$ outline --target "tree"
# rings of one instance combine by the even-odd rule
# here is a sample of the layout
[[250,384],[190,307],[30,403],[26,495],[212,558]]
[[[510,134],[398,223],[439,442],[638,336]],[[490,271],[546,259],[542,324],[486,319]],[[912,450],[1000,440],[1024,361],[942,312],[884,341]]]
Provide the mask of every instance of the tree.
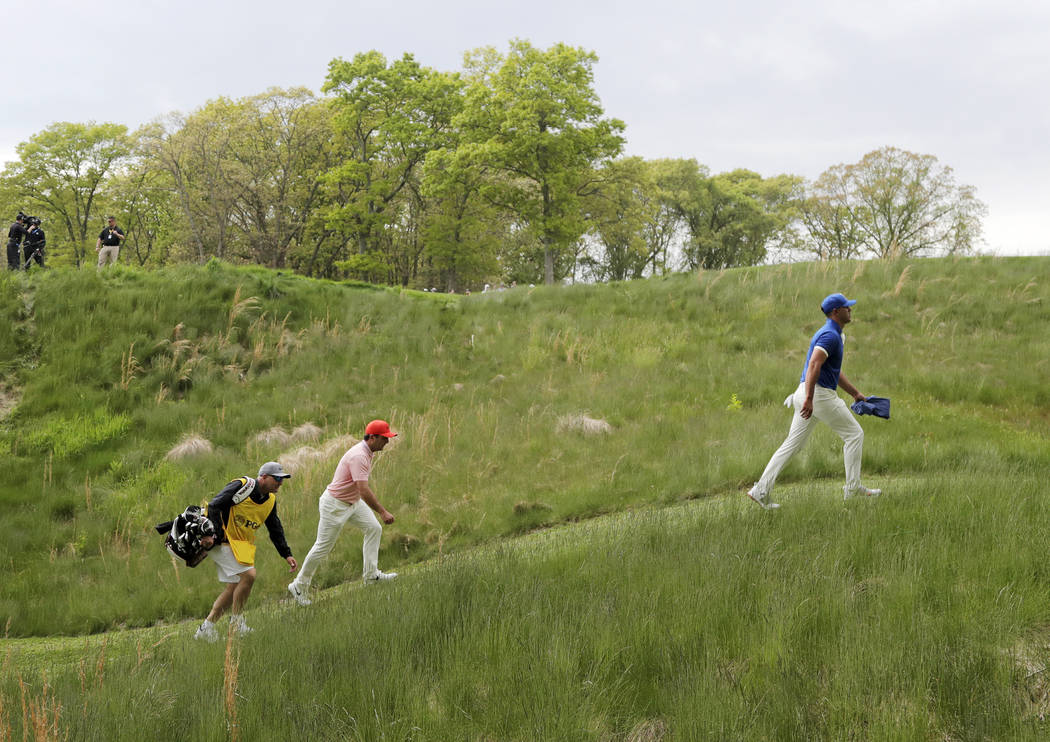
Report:
[[[274,89],[259,95],[233,100],[222,98],[210,102],[185,118],[174,116],[145,129],[149,167],[165,171],[180,208],[189,239],[200,262],[210,256],[245,260],[279,268],[285,266],[289,255],[304,240],[310,240],[315,255],[320,246],[307,232],[323,197],[321,177],[336,160],[329,109],[304,88]],[[321,232],[321,244],[331,235]],[[296,260],[304,257],[299,249]]]
[[765,260],[770,251],[790,249],[795,244],[795,233],[789,228],[797,215],[797,209],[802,190],[802,179],[796,176],[780,175],[765,178],[750,170],[738,169],[730,172],[719,174],[710,179],[712,214],[711,227],[712,234],[698,244],[698,262],[704,267],[719,268],[740,265],[755,265]]
[[323,91],[332,95],[335,130],[344,153],[343,161],[333,166],[325,176],[330,204],[325,213],[327,226],[343,233],[356,243],[358,256],[378,248],[385,227],[397,215],[391,204],[415,178],[427,153],[443,145],[453,116],[459,108],[459,77],[420,66],[410,53],[388,65],[386,58],[376,50],[356,55],[352,61],[336,59],[331,62]]
[[263,94],[241,99],[232,111],[233,119],[228,123],[234,131],[228,152],[232,162],[223,171],[226,184],[234,194],[233,226],[244,236],[242,258],[275,268],[284,268],[289,250],[303,238],[306,226],[314,210],[322,205],[322,176],[338,159],[332,141],[331,113],[328,107],[318,102],[310,91],[304,88],[284,90],[274,88]]
[[805,198],[800,207],[801,221],[810,239],[805,249],[823,260],[844,260],[859,257],[863,242],[863,235],[856,210],[850,208],[844,193],[839,190],[839,184],[825,183],[823,177],[813,188],[812,195]]
[[621,280],[641,277],[652,262],[654,249],[659,249],[659,242],[654,246],[647,238],[646,227],[658,219],[659,206],[645,161],[636,157],[612,161],[600,170],[598,183],[584,202],[584,207],[592,226],[593,235],[600,249],[597,256],[589,256],[584,259],[592,275],[599,280]]
[[782,175],[764,179],[759,174],[743,169],[711,176],[706,168],[691,160],[666,160],[659,163],[659,181],[663,187],[666,203],[678,213],[687,227],[690,238],[685,250],[686,263],[691,268],[720,269],[729,267],[758,264],[765,259],[770,249],[784,247],[793,243],[794,235],[790,228],[795,218],[802,180],[796,176]]
[[804,212],[813,252],[834,257],[867,254],[882,258],[971,252],[980,242],[982,219],[987,210],[971,186],[957,185],[951,168],[940,165],[933,155],[921,155],[892,147],[886,147],[867,154],[857,164],[830,167],[811,187]]
[[[9,164],[5,177],[17,197],[24,200],[26,209],[43,211],[57,221],[72,247],[72,260],[78,267],[84,261],[89,244],[94,242],[93,224],[99,211],[101,193],[108,179],[116,173],[131,155],[131,143],[125,126],[111,123],[79,123],[60,122],[49,127],[17,146],[18,162]],[[50,240],[52,246],[59,240]]]
[[[647,204],[646,213],[648,217],[642,225],[642,234],[646,244],[649,257],[649,275],[663,274],[672,269],[677,260],[672,253],[672,249],[683,240],[683,221],[680,215],[669,202],[664,184],[661,179],[661,169],[658,162],[645,161],[646,186],[639,192],[639,197]],[[675,252],[681,255],[682,249]]]
[[423,195],[429,204],[425,230],[426,248],[425,254],[428,264],[436,274],[437,282],[448,291],[459,291],[468,283],[479,283],[498,272],[498,250],[507,232],[505,214],[483,197],[483,190],[491,175],[485,166],[475,166],[466,150],[453,143],[447,147],[430,153],[427,157],[424,170]]
[[229,231],[235,206],[233,193],[225,185],[223,170],[229,160],[230,127],[226,125],[230,103],[229,99],[220,99],[209,103],[189,117],[173,113],[143,129],[145,145],[155,164],[169,173],[187,231],[188,243],[192,245],[198,262],[203,262],[212,256],[222,258],[226,256]]
[[114,178],[107,189],[112,205],[110,213],[115,215],[119,224],[124,225],[127,237],[121,248],[121,254],[127,262],[133,261],[139,265],[167,263],[171,247],[179,237],[179,222],[177,201],[167,172],[150,167],[146,161],[140,161],[139,165],[123,175]]
[[622,151],[622,121],[606,118],[593,85],[593,66],[598,57],[593,53],[559,43],[544,51],[522,40],[514,40],[506,57],[489,47],[466,56],[468,86],[466,105],[457,120],[465,139],[461,146],[474,167],[486,169],[490,175],[482,191],[486,200],[513,213],[518,221],[532,231],[542,246],[544,282],[553,284],[558,254],[579,240],[587,229],[579,200],[592,184],[595,169]]

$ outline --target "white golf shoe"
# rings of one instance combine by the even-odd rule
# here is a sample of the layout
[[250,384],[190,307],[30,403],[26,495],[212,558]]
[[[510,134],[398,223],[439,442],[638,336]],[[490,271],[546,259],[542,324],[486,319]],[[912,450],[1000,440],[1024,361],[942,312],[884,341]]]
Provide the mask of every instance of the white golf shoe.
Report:
[[394,580],[398,575],[394,572],[387,573],[377,570],[374,576],[364,579],[365,585],[371,585],[380,582]]
[[873,489],[862,486],[852,490],[845,486],[844,487],[844,500],[848,500],[855,496],[864,497],[878,497],[882,493],[881,489]]
[[197,640],[202,640],[214,643],[220,638],[214,624],[202,624],[196,631],[193,638]]
[[312,604],[312,601],[308,598],[307,590],[299,588],[294,582],[286,586],[289,592],[297,603],[301,606],[307,606]]
[[748,497],[764,509],[770,510],[779,508],[780,504],[774,502],[769,499],[768,494],[756,492],[756,487],[752,487],[747,493]]

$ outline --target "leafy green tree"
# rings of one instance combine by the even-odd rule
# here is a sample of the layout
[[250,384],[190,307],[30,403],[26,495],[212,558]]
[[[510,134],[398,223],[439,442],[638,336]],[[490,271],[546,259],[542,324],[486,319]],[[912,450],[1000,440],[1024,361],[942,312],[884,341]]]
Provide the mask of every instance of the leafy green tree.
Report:
[[[338,159],[332,135],[330,110],[303,87],[285,90],[275,88],[255,96],[234,100],[222,98],[210,102],[186,118],[174,117],[145,129],[152,169],[165,170],[187,228],[187,243],[195,246],[198,261],[210,256],[253,262],[283,268],[290,253],[304,240],[314,239],[307,234],[314,214],[323,203],[322,175]],[[331,236],[322,232],[322,242]]]
[[58,226],[58,233],[50,229],[49,248],[54,257],[60,233],[67,239],[72,253],[67,256],[58,251],[59,260],[66,259],[78,266],[84,262],[89,246],[93,246],[95,236],[93,229],[98,220],[103,190],[108,179],[118,172],[131,155],[132,144],[125,126],[112,123],[81,123],[59,122],[36,134],[15,148],[19,159],[6,168],[4,178],[15,197],[23,201],[27,210],[44,212],[37,215]]
[[664,189],[666,203],[678,213],[687,227],[690,238],[685,251],[686,264],[691,268],[720,269],[729,267],[758,264],[766,258],[770,249],[794,247],[795,237],[791,227],[796,217],[802,180],[795,176],[781,175],[766,179],[754,172],[742,169],[713,176],[694,160],[666,160],[658,164],[658,178]]
[[982,220],[987,210],[971,186],[957,185],[951,168],[940,165],[935,156],[918,154],[892,147],[886,147],[866,154],[857,164],[830,167],[811,187],[805,210],[805,220],[811,239],[811,250],[819,254],[831,251],[832,256],[866,254],[882,258],[944,254],[965,254],[973,251],[981,240]]
[[154,165],[167,171],[175,193],[186,231],[185,242],[198,262],[204,262],[210,257],[226,258],[228,250],[229,234],[235,209],[235,194],[227,185],[223,170],[230,161],[230,140],[233,134],[227,123],[231,117],[229,111],[233,104],[227,99],[220,99],[209,103],[188,117],[173,113],[143,129],[144,143]]
[[505,57],[490,47],[468,54],[465,61],[468,84],[466,106],[456,122],[464,133],[463,151],[476,168],[484,168],[490,175],[483,190],[484,198],[515,215],[515,220],[529,229],[542,246],[544,282],[554,283],[559,254],[567,251],[585,232],[587,227],[580,203],[581,194],[591,186],[595,169],[622,151],[624,123],[605,117],[593,83],[593,66],[598,57],[592,52],[558,43],[547,50],[537,49],[525,40],[514,40]]
[[424,172],[423,194],[430,205],[425,229],[426,248],[425,257],[434,279],[429,283],[443,286],[446,291],[460,291],[470,284],[481,283],[499,273],[498,252],[507,232],[507,220],[503,212],[483,198],[483,190],[491,174],[485,166],[475,167],[466,151],[453,146],[432,152],[428,155]]
[[[344,157],[325,174],[329,202],[325,212],[326,226],[348,236],[362,256],[374,251],[384,242],[383,231],[398,214],[395,201],[408,185],[419,178],[418,172],[428,152],[443,146],[454,114],[459,109],[459,77],[420,66],[410,53],[391,63],[377,50],[356,55],[351,61],[336,59],[331,62],[323,90],[332,96],[333,124]],[[377,262],[368,258],[369,266]]]
[[700,262],[706,267],[727,267],[735,265],[755,265],[765,260],[771,251],[785,251],[793,249],[796,243],[796,234],[791,228],[798,215],[798,204],[802,194],[802,178],[789,175],[780,175],[764,178],[755,172],[744,169],[738,169],[731,172],[719,174],[711,178],[713,233],[699,251]]
[[642,233],[646,243],[649,257],[649,275],[661,275],[676,268],[677,259],[672,252],[682,253],[678,247],[682,241],[684,229],[681,216],[670,204],[660,177],[661,170],[658,162],[646,161],[644,165],[646,177],[645,187],[639,191],[639,197],[647,204],[646,213],[648,217],[642,226]]
[[599,248],[597,255],[587,256],[585,262],[593,276],[599,280],[621,280],[641,277],[652,261],[651,246],[646,237],[646,227],[658,217],[659,207],[645,162],[639,157],[610,161],[598,173],[598,181],[584,200],[584,208],[592,227],[592,233]]
[[[545,247],[530,225],[515,220],[511,212],[506,212],[510,218],[505,238],[501,242],[499,249],[500,275],[494,285],[506,283],[510,285],[543,283],[544,277],[544,261],[547,254]],[[567,248],[559,251],[554,256],[554,274],[560,277],[574,275],[574,269],[581,257],[581,244],[578,240]]]
[[802,201],[800,208],[800,219],[809,238],[803,245],[805,250],[824,260],[845,260],[859,257],[863,246],[864,234],[861,228],[858,211],[849,207],[846,195],[841,189],[842,181],[834,182],[830,178],[822,177],[811,189],[811,194]]
[[311,92],[303,87],[288,90],[272,89],[263,94],[238,100],[231,123],[236,135],[231,140],[229,154],[232,162],[223,170],[227,185],[235,195],[234,227],[243,235],[241,258],[277,268],[285,267],[288,251],[303,238],[307,223],[313,212],[322,205],[322,176],[338,158],[332,140],[331,115],[329,108],[317,101]]
[[179,239],[181,225],[176,198],[167,172],[148,167],[147,162],[140,162],[138,166],[113,179],[107,189],[112,207],[108,210],[126,230],[127,238],[121,248],[121,259],[141,265],[162,265],[168,261],[172,245]]

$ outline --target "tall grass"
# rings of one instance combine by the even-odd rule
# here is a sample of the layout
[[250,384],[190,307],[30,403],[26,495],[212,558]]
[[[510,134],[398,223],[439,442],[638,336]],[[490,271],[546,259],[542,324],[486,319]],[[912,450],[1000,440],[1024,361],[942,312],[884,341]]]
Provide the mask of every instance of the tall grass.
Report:
[[[316,531],[316,503],[342,451],[324,446],[357,434],[370,418],[386,417],[402,435],[376,461],[373,486],[398,521],[385,532],[381,564],[393,568],[543,526],[656,503],[666,504],[740,489],[756,479],[790,423],[779,401],[797,384],[807,339],[820,324],[819,299],[834,289],[860,299],[848,331],[846,372],[863,391],[893,398],[893,421],[866,421],[865,473],[876,478],[1050,465],[1045,436],[1048,288],[1039,282],[1046,260],[977,258],[903,262],[802,264],[699,274],[602,286],[524,289],[457,299],[348,286],[217,264],[144,272],[124,267],[104,274],[56,270],[17,284],[21,298],[0,311],[26,312],[18,362],[7,375],[21,387],[22,399],[3,429],[6,470],[0,505],[7,535],[0,543],[0,618],[13,636],[91,632],[122,624],[140,626],[206,613],[216,588],[210,568],[176,571],[149,526],[217,493],[225,482],[279,456],[298,463],[277,507],[294,551],[304,557]],[[820,429],[780,481],[815,481],[832,497],[842,476],[841,443]],[[337,585],[358,571],[360,540],[348,533],[315,579],[318,587]],[[264,543],[253,603],[282,596],[281,561]],[[309,422],[321,431],[310,456],[295,455],[304,442],[259,435],[276,427],[289,432]],[[165,460],[166,453],[191,434],[212,442],[212,453],[179,462]],[[606,422],[611,429],[598,437],[558,426],[575,415]]]
[[[1047,728],[1033,699],[1043,688],[1023,662],[1033,654],[1044,664],[1050,585],[1043,544],[1050,518],[1042,502],[1042,470],[1002,464],[992,470],[948,472],[894,479],[896,489],[878,500],[843,503],[818,483],[785,487],[786,508],[771,514],[753,507],[740,495],[616,515],[495,544],[414,568],[390,585],[334,591],[310,607],[259,605],[247,615],[256,632],[235,644],[205,645],[189,640],[190,626],[153,629],[123,638],[123,648],[85,648],[79,665],[64,657],[34,662],[49,679],[23,678],[31,694],[50,698],[63,731],[75,739],[231,739],[470,740],[1045,739]],[[19,682],[10,672],[0,684],[4,707],[17,709]],[[14,739],[21,733],[17,712],[8,719]]]

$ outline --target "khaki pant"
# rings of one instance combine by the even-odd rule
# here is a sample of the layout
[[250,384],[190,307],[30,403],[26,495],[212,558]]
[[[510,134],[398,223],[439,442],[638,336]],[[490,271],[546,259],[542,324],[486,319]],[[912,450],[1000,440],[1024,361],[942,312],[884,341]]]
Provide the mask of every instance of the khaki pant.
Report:
[[120,248],[118,244],[114,246],[102,246],[99,251],[98,258],[98,268],[102,268],[109,264],[115,264],[118,260]]

